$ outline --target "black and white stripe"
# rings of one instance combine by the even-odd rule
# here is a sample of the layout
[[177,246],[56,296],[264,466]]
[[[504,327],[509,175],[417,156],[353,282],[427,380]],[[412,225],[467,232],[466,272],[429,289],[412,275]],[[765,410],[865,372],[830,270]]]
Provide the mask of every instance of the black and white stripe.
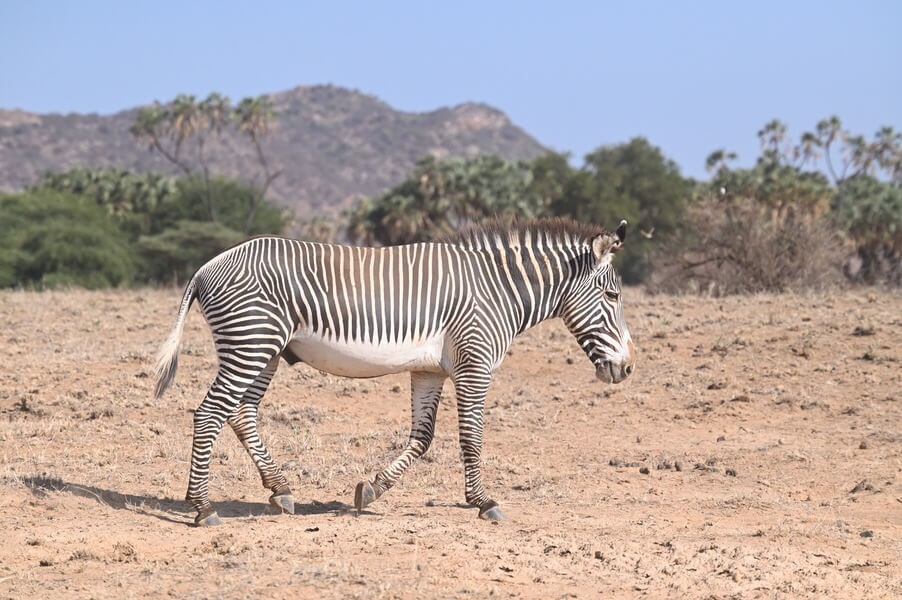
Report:
[[598,378],[619,383],[631,374],[636,357],[623,315],[619,284],[610,260],[625,238],[625,221],[615,234],[563,221],[540,221],[504,227],[497,225],[479,226],[443,242],[383,248],[365,248],[320,244],[266,236],[251,239],[221,253],[198,270],[186,288],[173,332],[161,349],[155,393],[159,397],[174,379],[179,341],[190,304],[197,299],[213,333],[219,364],[218,374],[194,416],[194,435],[187,501],[198,510],[197,524],[218,523],[207,493],[211,448],[222,426],[228,421],[251,456],[267,488],[273,489],[272,503],[288,512],[293,507],[286,479],[261,442],[256,429],[257,409],[281,357],[290,363],[302,361],[329,372],[354,377],[411,371],[412,419],[410,439],[402,454],[371,481],[359,484],[356,501],[358,509],[377,498],[396,482],[407,467],[427,450],[434,435],[435,414],[445,379],[451,377],[456,388],[460,443],[464,458],[466,499],[486,518],[503,518],[483,488],[480,465],[485,397],[491,378],[515,336],[547,318],[561,317],[595,366]]

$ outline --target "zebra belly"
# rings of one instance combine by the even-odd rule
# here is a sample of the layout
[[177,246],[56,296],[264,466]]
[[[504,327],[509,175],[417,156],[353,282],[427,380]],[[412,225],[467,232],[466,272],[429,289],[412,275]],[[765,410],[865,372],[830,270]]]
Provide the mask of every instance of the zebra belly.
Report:
[[377,343],[338,340],[325,337],[317,334],[299,333],[288,343],[288,349],[302,361],[315,368],[329,373],[349,377],[374,377],[394,373],[409,371],[420,371],[443,372],[442,363],[444,343],[443,336],[438,335],[428,338],[405,342]]

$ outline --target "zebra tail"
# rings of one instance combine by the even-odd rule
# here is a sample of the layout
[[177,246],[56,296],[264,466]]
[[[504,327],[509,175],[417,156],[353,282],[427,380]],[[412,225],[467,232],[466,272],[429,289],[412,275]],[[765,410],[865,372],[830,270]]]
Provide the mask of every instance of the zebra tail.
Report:
[[178,364],[178,350],[186,319],[192,303],[197,298],[196,281],[193,277],[186,287],[178,313],[175,325],[166,341],[162,345],[157,356],[157,361],[154,371],[156,378],[154,393],[154,398],[160,398],[174,379]]

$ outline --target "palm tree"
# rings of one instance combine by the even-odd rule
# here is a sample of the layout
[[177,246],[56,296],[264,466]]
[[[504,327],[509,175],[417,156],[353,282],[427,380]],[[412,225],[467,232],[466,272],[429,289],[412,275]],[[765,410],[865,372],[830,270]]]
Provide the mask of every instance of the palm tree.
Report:
[[822,120],[816,125],[816,134],[818,138],[820,146],[824,148],[825,163],[835,184],[841,183],[841,178],[837,177],[836,172],[833,166],[830,151],[831,144],[838,139],[845,137],[842,131],[842,125],[838,116],[834,115],[829,118]]
[[710,172],[714,171],[717,175],[729,169],[727,163],[730,161],[734,161],[738,158],[737,153],[721,148],[710,153],[706,159],[706,171]]
[[280,175],[279,171],[272,172],[262,148],[262,140],[270,133],[273,122],[277,116],[270,98],[265,96],[243,98],[232,113],[239,132],[248,136],[255,148],[259,162],[263,171],[263,184],[257,188],[257,193],[253,196],[247,218],[244,233],[247,234],[250,229],[257,210],[271,184]]

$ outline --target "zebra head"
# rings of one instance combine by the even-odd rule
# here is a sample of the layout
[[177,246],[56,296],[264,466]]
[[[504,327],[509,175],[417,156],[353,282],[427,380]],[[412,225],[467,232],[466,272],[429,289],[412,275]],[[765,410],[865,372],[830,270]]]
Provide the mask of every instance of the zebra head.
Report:
[[609,383],[620,383],[631,375],[635,368],[636,354],[624,317],[619,279],[611,263],[614,253],[620,251],[625,239],[627,222],[622,220],[615,234],[604,233],[593,238],[591,243],[594,262],[587,270],[587,276],[581,278],[563,301],[561,316],[567,326],[596,368],[596,378]]

